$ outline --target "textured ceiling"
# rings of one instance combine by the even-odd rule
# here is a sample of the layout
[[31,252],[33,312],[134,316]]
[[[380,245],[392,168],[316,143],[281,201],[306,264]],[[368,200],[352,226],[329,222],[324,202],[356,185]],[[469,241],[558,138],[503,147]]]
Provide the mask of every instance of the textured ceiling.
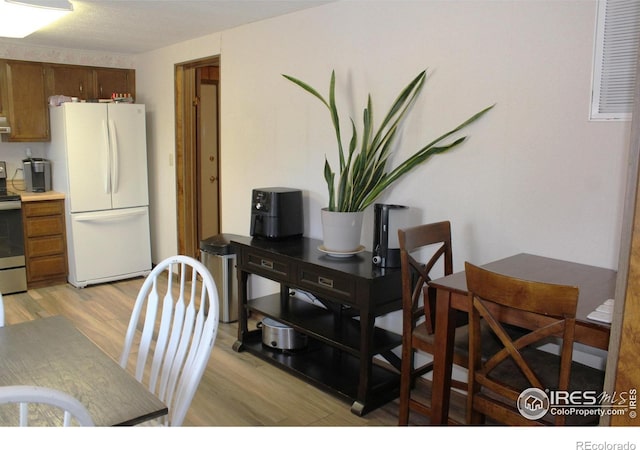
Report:
[[22,43],[30,45],[100,51],[130,54],[142,53],[245,24],[328,3],[328,1],[304,0],[200,0],[196,1],[144,0],[133,1],[115,0],[71,0],[75,11],[55,23],[22,39],[0,38],[0,43]]

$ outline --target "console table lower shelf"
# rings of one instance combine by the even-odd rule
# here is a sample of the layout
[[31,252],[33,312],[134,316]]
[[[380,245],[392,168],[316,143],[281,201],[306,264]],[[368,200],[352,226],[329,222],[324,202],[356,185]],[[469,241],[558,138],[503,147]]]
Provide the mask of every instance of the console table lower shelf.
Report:
[[[245,350],[319,388],[352,401],[351,412],[360,416],[394,399],[399,396],[400,359],[394,352],[403,342],[399,334],[374,326],[377,318],[402,308],[401,288],[402,282],[400,270],[382,269],[372,265],[372,252],[364,252],[351,258],[331,258],[320,251],[321,240],[302,237],[274,240],[238,237],[232,240],[237,256],[238,306],[238,339],[233,346],[236,351]],[[290,353],[262,345],[262,330],[249,329],[248,316],[254,313],[259,316],[273,319],[306,335],[308,339],[307,347]],[[250,276],[258,276],[280,284],[280,292],[249,299],[247,284]],[[297,290],[309,295],[297,297]]]
[[286,371],[323,390],[338,396],[348,401],[353,401],[350,411],[360,416],[397,398],[399,394],[399,374],[373,363],[371,377],[369,397],[365,404],[357,399],[360,373],[360,363],[359,358],[345,351],[325,344],[309,336],[307,346],[303,349],[292,351],[284,351],[273,349],[263,345],[260,330],[255,330],[247,333],[244,342],[236,341],[233,347],[235,351],[246,351]]

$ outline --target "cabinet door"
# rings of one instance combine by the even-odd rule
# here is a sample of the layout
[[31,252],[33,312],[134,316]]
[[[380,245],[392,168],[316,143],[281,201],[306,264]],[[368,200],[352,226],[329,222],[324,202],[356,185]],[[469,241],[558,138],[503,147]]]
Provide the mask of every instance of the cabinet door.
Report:
[[48,109],[45,94],[44,69],[42,63],[32,62],[14,61],[6,60],[6,73],[8,112],[11,128],[10,141],[22,142],[27,141],[46,141],[50,139],[49,132]]
[[74,66],[59,66],[55,65],[47,67],[47,97],[51,95],[63,95],[71,97],[77,97],[83,100],[95,97],[93,90],[92,70],[88,67]]
[[131,93],[133,97],[135,93],[135,75],[133,70],[121,69],[95,68],[94,71],[94,81],[97,98],[111,98],[112,93]]
[[64,200],[48,200],[46,201],[31,201],[23,202],[22,208],[25,240],[25,249],[27,282],[29,289],[55,284],[64,283],[68,272],[67,267],[66,239],[65,235]]

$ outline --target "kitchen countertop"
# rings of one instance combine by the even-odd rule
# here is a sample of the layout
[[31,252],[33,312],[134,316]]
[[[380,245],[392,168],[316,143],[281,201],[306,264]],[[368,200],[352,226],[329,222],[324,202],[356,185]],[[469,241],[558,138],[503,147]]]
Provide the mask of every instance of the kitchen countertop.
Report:
[[29,192],[23,191],[18,193],[21,195],[21,201],[24,202],[39,201],[64,199],[65,198],[64,194],[56,191],[38,192]]
[[65,195],[62,193],[57,191],[37,192],[30,192],[26,191],[25,186],[24,180],[20,179],[11,180],[11,184],[7,186],[7,189],[20,195],[22,202],[38,201],[53,200],[57,200],[64,199]]

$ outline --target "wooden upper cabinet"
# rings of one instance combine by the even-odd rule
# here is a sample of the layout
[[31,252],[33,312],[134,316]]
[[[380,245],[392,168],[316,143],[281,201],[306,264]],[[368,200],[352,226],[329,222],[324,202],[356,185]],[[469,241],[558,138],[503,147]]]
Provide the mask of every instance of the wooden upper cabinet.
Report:
[[48,101],[50,96],[62,95],[88,101],[104,98],[110,98],[112,93],[130,93],[135,100],[135,70],[59,64],[13,60],[0,60],[0,113],[6,114],[12,130],[8,140],[14,142],[37,142],[50,140]]
[[135,71],[130,69],[102,68],[83,66],[57,65],[47,64],[46,68],[47,72],[47,97],[51,95],[63,95],[71,97],[77,97],[81,100],[104,99],[110,98],[112,93],[135,93]]
[[54,95],[62,95],[72,97],[77,97],[81,100],[86,100],[94,97],[93,88],[93,75],[91,67],[58,65],[46,65],[47,83],[47,97]]
[[4,71],[5,77],[6,101],[7,105],[3,107],[9,118],[11,128],[10,141],[19,142],[34,142],[50,140],[49,131],[48,108],[45,93],[45,79],[43,63],[7,60],[0,65],[0,70]]
[[135,98],[135,70],[100,68],[95,68],[93,71],[94,76],[95,96],[97,98],[111,98],[112,93],[124,94],[129,93]]

